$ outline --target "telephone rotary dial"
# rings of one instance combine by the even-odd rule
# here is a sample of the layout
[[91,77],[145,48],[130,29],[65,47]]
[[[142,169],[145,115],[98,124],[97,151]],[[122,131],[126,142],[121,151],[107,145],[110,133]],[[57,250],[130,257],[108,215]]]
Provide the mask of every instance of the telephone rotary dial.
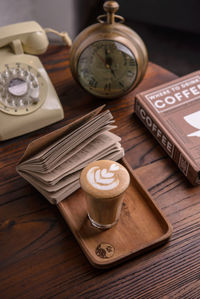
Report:
[[0,110],[6,113],[14,115],[22,115],[30,113],[38,109],[43,103],[46,97],[45,86],[46,82],[38,71],[32,67],[26,64],[22,63],[17,63],[13,64],[5,64],[4,69],[0,69]]

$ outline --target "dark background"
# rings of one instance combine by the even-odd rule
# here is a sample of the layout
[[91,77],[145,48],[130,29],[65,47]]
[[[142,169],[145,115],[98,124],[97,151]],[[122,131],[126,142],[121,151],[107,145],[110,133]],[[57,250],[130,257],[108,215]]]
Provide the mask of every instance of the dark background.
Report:
[[[118,1],[120,8],[118,13],[126,18],[125,25],[129,26],[139,34],[145,43],[149,54],[149,60],[171,71],[177,75],[181,76],[200,69],[200,1],[196,0],[185,1],[183,0],[127,0]],[[106,1],[100,0],[89,0],[85,1],[79,1],[79,14],[78,18],[82,20],[79,31],[91,24],[96,22],[96,18],[99,14],[103,14],[103,3]]]

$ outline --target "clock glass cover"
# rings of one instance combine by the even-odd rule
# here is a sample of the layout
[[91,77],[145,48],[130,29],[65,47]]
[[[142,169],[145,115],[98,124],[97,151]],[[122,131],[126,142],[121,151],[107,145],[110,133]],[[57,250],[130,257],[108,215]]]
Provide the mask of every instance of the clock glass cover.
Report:
[[117,97],[129,91],[134,83],[136,79],[137,75],[137,63],[134,54],[130,50],[130,49],[123,44],[119,42],[110,40],[100,40],[89,45],[81,54],[78,61],[78,66],[77,66],[79,82],[81,83],[82,87],[88,91],[96,96],[103,97]]

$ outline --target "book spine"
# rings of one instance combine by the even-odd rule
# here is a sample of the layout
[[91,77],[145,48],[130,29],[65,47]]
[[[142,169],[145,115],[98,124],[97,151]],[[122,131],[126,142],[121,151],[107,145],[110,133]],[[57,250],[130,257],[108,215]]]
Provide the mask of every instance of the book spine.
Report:
[[200,183],[198,175],[198,173],[189,162],[185,155],[183,151],[179,150],[170,137],[166,130],[159,125],[158,121],[156,121],[153,115],[144,106],[140,101],[138,97],[135,100],[135,112],[138,117],[159,143],[165,151],[177,165],[181,171],[190,182],[191,184],[195,185]]

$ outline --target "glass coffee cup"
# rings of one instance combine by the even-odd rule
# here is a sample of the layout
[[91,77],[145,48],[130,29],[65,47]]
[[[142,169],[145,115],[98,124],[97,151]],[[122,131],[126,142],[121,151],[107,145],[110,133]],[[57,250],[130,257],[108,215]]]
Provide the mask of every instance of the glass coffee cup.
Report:
[[119,163],[109,160],[99,160],[91,163],[84,168],[81,173],[80,178],[80,184],[85,193],[86,197],[88,216],[91,223],[94,226],[101,229],[106,229],[110,228],[118,222],[124,197],[125,192],[129,185],[130,181],[130,177],[128,172],[124,166]]

